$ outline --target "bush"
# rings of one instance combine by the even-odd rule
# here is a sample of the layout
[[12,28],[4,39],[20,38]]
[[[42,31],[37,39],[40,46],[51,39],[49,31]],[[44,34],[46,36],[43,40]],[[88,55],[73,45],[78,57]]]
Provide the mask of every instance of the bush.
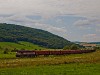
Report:
[[76,50],[80,48],[75,44],[74,44],[72,45],[71,45],[70,49],[72,50]]
[[19,51],[17,50],[19,49],[15,48],[10,52],[14,52]]
[[62,49],[65,50],[78,50],[79,48],[79,46],[75,44],[73,44],[69,46],[66,46]]
[[65,50],[70,50],[70,46],[66,46],[62,49]]
[[4,54],[8,54],[9,51],[7,47],[6,49],[5,47]]

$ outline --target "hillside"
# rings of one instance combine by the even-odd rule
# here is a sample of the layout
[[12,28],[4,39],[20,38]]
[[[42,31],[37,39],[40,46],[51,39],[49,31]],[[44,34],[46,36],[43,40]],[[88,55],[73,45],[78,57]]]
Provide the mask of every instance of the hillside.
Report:
[[45,48],[38,46],[40,45],[36,45],[34,44],[29,42],[19,41],[18,43],[10,42],[0,42],[0,51],[6,50],[6,49],[10,50],[10,51],[15,49],[18,50],[39,50],[42,49],[40,50],[44,49],[45,49]]
[[0,42],[16,42],[17,43],[19,41],[24,41],[33,43],[39,45],[43,47],[50,48],[62,48],[66,45],[70,45],[73,44],[69,41],[59,36],[53,34],[47,31],[46,31],[39,29],[38,29],[27,27],[22,26],[18,25],[10,24],[3,23],[3,25],[1,22],[0,27]]

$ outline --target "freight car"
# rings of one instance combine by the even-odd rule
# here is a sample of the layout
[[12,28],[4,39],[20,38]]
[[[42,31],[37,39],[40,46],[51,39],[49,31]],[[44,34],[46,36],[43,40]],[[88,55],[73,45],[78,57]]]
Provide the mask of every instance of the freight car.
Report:
[[73,54],[79,54],[86,53],[95,52],[97,50],[61,50],[57,51],[59,50],[53,51],[46,51],[48,50],[40,51],[27,51],[21,50],[16,52],[16,57],[35,57],[41,55],[47,56],[50,55],[60,55]]

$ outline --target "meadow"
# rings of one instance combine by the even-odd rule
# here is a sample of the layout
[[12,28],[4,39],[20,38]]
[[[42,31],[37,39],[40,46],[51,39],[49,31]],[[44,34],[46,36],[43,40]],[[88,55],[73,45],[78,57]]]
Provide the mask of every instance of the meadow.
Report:
[[[15,56],[16,54],[17,53],[13,52],[10,51],[16,49],[14,48],[21,49],[29,50],[38,49],[47,49],[30,43],[28,42],[22,42],[22,41],[18,43],[1,42],[0,43],[0,75],[100,75],[100,50],[95,51],[97,52],[82,54],[72,54],[68,55],[54,56],[49,56],[47,57],[41,56],[30,58],[18,58]],[[6,47],[9,51],[10,50],[7,54],[4,54],[3,52],[5,49]]]
[[44,48],[29,42],[19,41],[18,43],[10,42],[0,42],[0,51],[7,49],[10,51],[15,49],[18,50],[34,50],[47,49],[45,48]]
[[[18,43],[10,42],[0,42],[0,56],[1,60],[3,58],[16,58],[16,52],[12,52],[12,51],[17,50],[42,50],[47,49],[42,47],[41,47],[37,45],[33,44],[29,42],[19,41]],[[4,53],[4,51],[7,51],[7,53]]]
[[33,66],[20,67],[14,68],[4,68],[0,69],[0,75],[100,75],[100,63],[94,64],[96,63],[81,64],[83,63],[79,64],[75,63],[73,64],[67,64],[53,65],[47,65]]
[[15,58],[17,57],[13,58],[0,58],[0,75],[100,75],[100,50],[97,50],[96,52],[84,54],[77,54],[57,56],[49,56],[47,57],[41,56],[34,58]]

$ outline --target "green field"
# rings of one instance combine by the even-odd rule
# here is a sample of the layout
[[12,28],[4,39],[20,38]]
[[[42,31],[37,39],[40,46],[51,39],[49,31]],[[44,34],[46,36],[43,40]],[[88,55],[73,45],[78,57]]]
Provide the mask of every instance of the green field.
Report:
[[68,64],[54,65],[48,65],[36,66],[24,67],[10,68],[6,68],[0,69],[0,75],[100,75],[100,63],[96,63],[98,64]]
[[[42,56],[31,58],[16,58],[15,55],[17,53],[13,52],[10,51],[16,48],[19,50],[23,49],[28,50],[41,49],[45,49],[47,48],[43,48],[37,45],[35,45],[31,43],[27,42],[22,42],[22,41],[18,43],[4,42],[0,42],[0,75],[100,75],[100,50],[97,50],[96,52],[84,54],[74,54],[68,55],[54,56],[50,56],[46,57]],[[7,50],[9,50],[8,54],[4,54],[3,52],[7,47]]]
[[[47,49],[42,47],[41,47],[37,45],[33,44],[29,42],[19,41],[18,43],[10,42],[0,42],[0,58],[17,58],[15,57],[16,53],[14,52],[10,52],[13,50],[42,50]],[[4,54],[5,49],[8,53],[6,54]]]
[[46,49],[44,48],[29,42],[19,41],[18,43],[8,42],[0,42],[0,50],[3,50],[7,48],[8,50],[12,50],[16,48],[16,49],[21,50],[21,49],[24,50],[24,49],[27,50],[32,50],[39,49],[37,50],[42,49]]
[[42,56],[34,58],[15,58],[17,57],[13,58],[1,58],[0,61],[0,75],[100,75],[100,50],[97,50],[96,52],[84,54],[77,54],[61,56],[54,56],[44,57]]

